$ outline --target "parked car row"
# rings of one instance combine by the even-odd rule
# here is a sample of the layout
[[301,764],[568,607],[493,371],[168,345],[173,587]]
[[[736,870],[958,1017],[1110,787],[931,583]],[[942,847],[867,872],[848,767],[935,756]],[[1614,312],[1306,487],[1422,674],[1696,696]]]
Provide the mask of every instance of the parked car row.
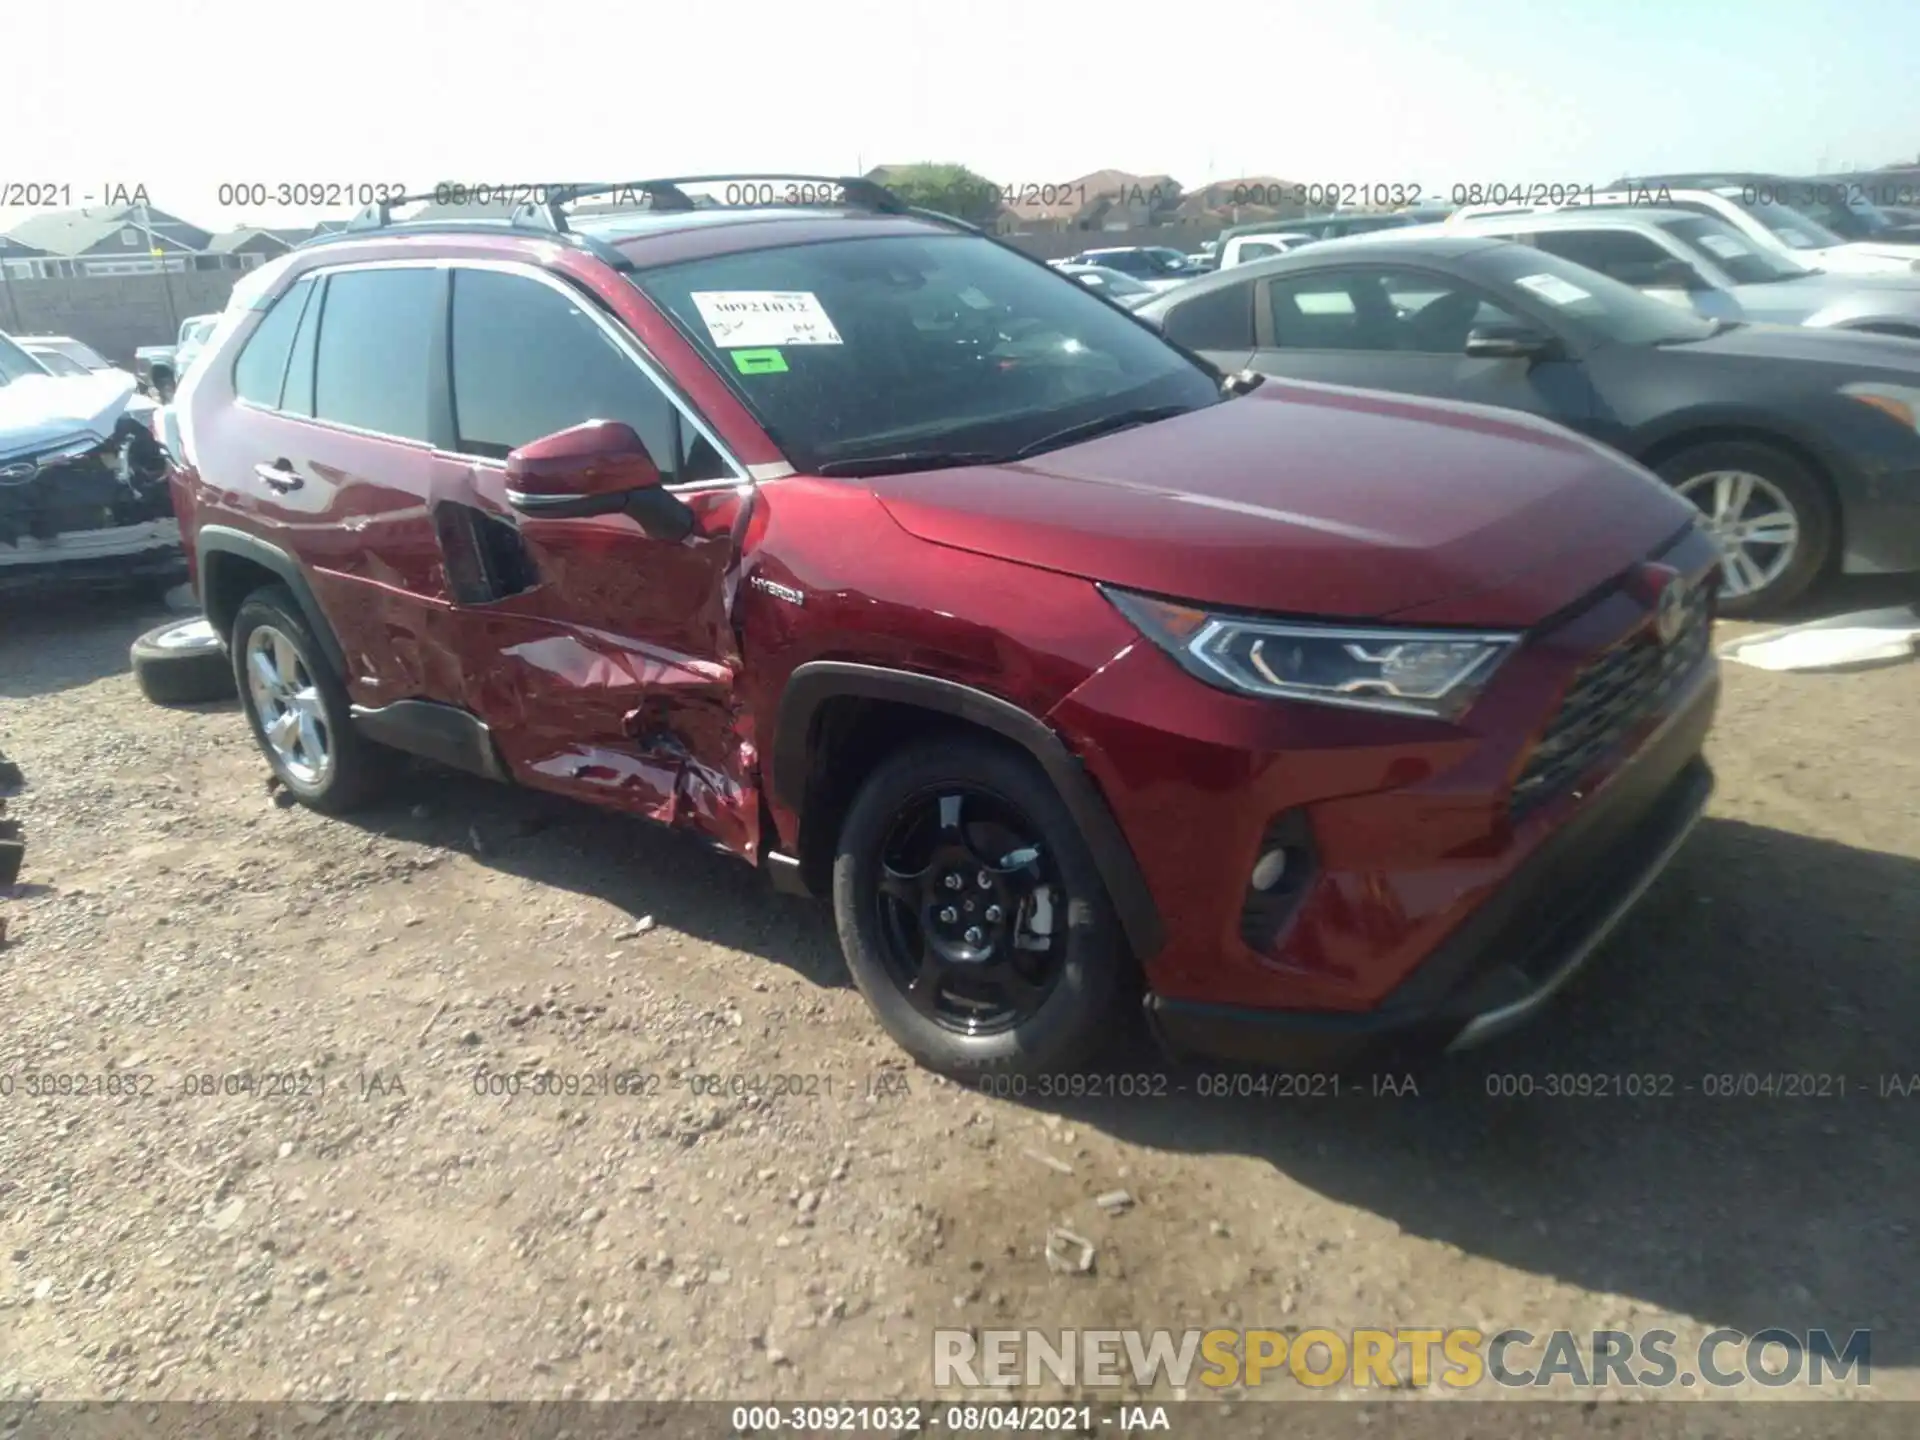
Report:
[[[1664,867],[1702,811],[1713,782],[1701,750],[1719,694],[1709,636],[1722,556],[1693,507],[1635,462],[1532,413],[1278,382],[1245,372],[1265,328],[1223,370],[1163,336],[1070,266],[1050,269],[958,221],[909,209],[870,182],[827,182],[843,201],[730,215],[663,179],[644,186],[655,206],[584,217],[557,203],[491,229],[393,221],[387,206],[250,274],[160,422],[206,630],[174,634],[182,652],[224,644],[245,719],[277,783],[317,811],[373,802],[398,754],[413,754],[679,826],[833,906],[850,971],[888,1033],[925,1064],[954,1073],[1058,1074],[1093,1060],[1141,1004],[1171,1051],[1306,1068],[1474,1045],[1538,1012]],[[1430,274],[1412,288],[1341,295],[1383,324],[1417,319],[1447,288]],[[1147,302],[1186,309],[1306,254],[1199,279]],[[1643,324],[1680,325],[1678,312],[1632,295]],[[1335,327],[1340,299],[1289,311]]]
[[1766,613],[1794,601],[1826,573],[1920,571],[1920,276],[1826,274],[1760,245],[1719,219],[1682,209],[1594,207],[1459,217],[1442,224],[1331,242],[1219,273],[1157,297],[1138,312],[1170,337],[1228,370],[1479,403],[1540,415],[1611,446],[1649,467],[1700,508],[1725,557],[1722,606],[1730,614]]

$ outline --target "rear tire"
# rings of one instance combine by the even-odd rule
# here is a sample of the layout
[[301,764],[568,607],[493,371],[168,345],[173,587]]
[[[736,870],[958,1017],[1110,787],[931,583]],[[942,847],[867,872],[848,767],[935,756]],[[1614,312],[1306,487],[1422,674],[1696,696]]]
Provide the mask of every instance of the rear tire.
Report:
[[[1773,614],[1799,600],[1824,574],[1834,560],[1839,529],[1835,506],[1822,482],[1797,458],[1771,445],[1750,440],[1697,444],[1659,463],[1657,473],[1701,510],[1723,551],[1720,614],[1735,618]],[[1790,536],[1784,544],[1760,537]]]
[[396,757],[357,732],[342,679],[333,672],[290,591],[275,585],[252,593],[237,610],[231,640],[232,672],[251,730],[280,783],[301,803],[317,811],[339,815],[361,807],[378,797],[391,781]]
[[146,698],[159,705],[195,704],[231,699],[235,692],[233,667],[219,635],[203,618],[171,621],[142,634],[130,648],[130,661],[136,681]]
[[951,735],[912,744],[883,760],[862,786],[842,824],[833,871],[833,896],[839,937],[853,978],[889,1035],[924,1066],[955,1077],[990,1075],[1033,1076],[1079,1071],[1124,1033],[1125,1002],[1137,994],[1136,973],[1101,876],[1063,801],[1031,758],[984,738]]

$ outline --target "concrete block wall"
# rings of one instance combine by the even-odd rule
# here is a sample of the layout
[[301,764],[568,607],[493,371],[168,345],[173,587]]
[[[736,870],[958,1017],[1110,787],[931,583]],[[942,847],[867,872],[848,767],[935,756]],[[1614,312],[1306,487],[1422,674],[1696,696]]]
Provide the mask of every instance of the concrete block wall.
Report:
[[223,309],[234,284],[244,272],[229,270],[160,274],[29,279],[8,278],[0,282],[0,329],[11,335],[54,334],[78,338],[109,359],[130,368],[137,347],[174,343],[181,319]]

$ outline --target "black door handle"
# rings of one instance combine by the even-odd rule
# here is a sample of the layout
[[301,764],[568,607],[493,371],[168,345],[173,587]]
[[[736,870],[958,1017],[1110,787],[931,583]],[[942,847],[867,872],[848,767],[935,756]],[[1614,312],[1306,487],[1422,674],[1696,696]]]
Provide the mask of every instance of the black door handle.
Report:
[[270,464],[261,463],[254,466],[254,472],[259,479],[277,492],[288,493],[303,488],[304,480],[284,458]]

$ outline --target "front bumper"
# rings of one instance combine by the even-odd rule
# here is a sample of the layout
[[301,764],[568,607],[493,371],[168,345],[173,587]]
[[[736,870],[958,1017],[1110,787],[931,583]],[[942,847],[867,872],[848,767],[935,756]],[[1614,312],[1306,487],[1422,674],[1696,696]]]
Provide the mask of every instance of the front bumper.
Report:
[[187,565],[178,523],[170,518],[104,529],[72,531],[44,540],[22,535],[11,544],[0,543],[0,591],[56,586],[110,585],[155,578],[186,577]]
[[1150,1021],[1166,1048],[1178,1058],[1199,1056],[1295,1070],[1339,1070],[1367,1060],[1420,1059],[1482,1043],[1529,1020],[1580,970],[1671,861],[1704,811],[1713,789],[1713,775],[1701,752],[1717,703],[1719,679],[1712,671],[1639,753],[1550,838],[1378,1007],[1362,1012],[1265,1010],[1153,996],[1147,1001]]

